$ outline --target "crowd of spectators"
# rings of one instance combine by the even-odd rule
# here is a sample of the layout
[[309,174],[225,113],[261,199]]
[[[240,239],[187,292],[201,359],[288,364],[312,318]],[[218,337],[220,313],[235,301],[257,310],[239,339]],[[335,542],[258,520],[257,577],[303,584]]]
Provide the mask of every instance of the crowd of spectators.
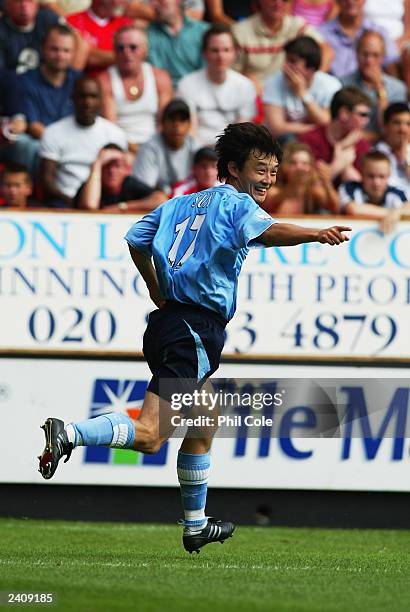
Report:
[[264,123],[285,148],[277,184],[269,192],[264,208],[272,214],[342,214],[377,219],[385,232],[410,210],[410,2],[401,0],[185,0],[0,0],[0,131],[1,205],[21,209],[33,207],[131,212],[151,210],[168,198],[218,185],[214,138],[230,123],[248,121]]

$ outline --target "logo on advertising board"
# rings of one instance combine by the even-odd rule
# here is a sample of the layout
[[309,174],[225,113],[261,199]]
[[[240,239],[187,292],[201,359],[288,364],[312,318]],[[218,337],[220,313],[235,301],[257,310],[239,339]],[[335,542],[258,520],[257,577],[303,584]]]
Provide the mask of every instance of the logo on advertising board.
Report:
[[[122,412],[135,420],[140,414],[148,382],[144,380],[95,379],[93,387],[89,418],[100,416],[112,412]],[[158,466],[166,464],[168,443],[165,443],[157,454],[145,455],[131,450],[115,449],[104,447],[87,447],[85,453],[85,463],[95,463],[115,465],[154,465]]]

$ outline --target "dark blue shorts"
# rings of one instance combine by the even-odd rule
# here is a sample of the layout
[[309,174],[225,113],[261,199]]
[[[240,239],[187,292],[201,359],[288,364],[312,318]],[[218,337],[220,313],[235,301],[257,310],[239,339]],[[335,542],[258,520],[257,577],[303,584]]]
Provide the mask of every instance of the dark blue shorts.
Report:
[[167,301],[164,307],[150,313],[147,328],[144,335],[143,344],[143,352],[153,375],[147,389],[168,401],[173,392],[189,393],[202,386],[206,379],[218,369],[225,338],[224,330],[227,322],[219,314],[201,306],[184,304],[177,302]]

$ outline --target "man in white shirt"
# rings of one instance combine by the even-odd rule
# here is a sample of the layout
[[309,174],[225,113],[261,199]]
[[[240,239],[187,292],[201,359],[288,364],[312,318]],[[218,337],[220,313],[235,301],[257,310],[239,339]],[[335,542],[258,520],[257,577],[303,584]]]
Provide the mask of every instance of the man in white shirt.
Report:
[[125,134],[119,127],[98,115],[101,104],[101,89],[99,83],[93,78],[85,77],[76,81],[73,92],[74,114],[52,124],[46,128],[41,139],[39,156],[41,160],[40,175],[43,181],[44,198],[49,200],[48,204],[58,207],[67,207],[72,205],[73,199],[79,188],[88,178],[90,171],[91,165],[95,160],[101,148],[110,143],[115,144],[127,151],[127,142]]
[[307,36],[301,36],[289,42],[284,46],[285,54],[285,62],[282,69],[266,79],[263,97],[265,121],[274,137],[284,140],[295,137],[308,131],[317,126],[326,125],[330,122],[330,115],[329,106],[334,94],[342,87],[340,81],[336,78],[319,70],[321,62],[321,50],[319,45],[314,39]]
[[215,137],[222,132],[227,124],[252,120],[256,113],[255,101],[256,97],[256,90],[251,80],[237,72],[231,69],[236,57],[234,38],[229,28],[223,25],[214,25],[204,34],[203,43],[203,56],[207,63],[205,68],[192,72],[181,79],[178,88],[178,95],[188,103],[191,109],[194,136],[203,144],[214,144]]

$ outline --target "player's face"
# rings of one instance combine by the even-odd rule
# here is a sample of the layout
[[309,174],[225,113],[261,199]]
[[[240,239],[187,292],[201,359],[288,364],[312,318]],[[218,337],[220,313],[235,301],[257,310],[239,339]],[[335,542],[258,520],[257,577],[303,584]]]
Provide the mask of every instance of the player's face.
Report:
[[385,138],[389,145],[394,148],[398,148],[410,142],[410,112],[403,112],[392,116],[389,121],[385,126]]
[[3,194],[6,202],[9,206],[22,207],[26,206],[26,201],[32,190],[30,183],[24,173],[12,173],[8,174],[6,173],[4,177],[3,186]]
[[32,24],[36,16],[40,6],[36,0],[6,0],[5,6],[7,13],[11,19],[17,26],[26,27]]
[[74,40],[73,36],[60,34],[56,31],[52,31],[47,38],[43,48],[43,56],[45,64],[54,70],[67,70],[71,64],[74,52]]
[[258,151],[253,151],[240,171],[232,161],[228,166],[230,171],[234,178],[234,186],[241,192],[248,193],[258,204],[262,204],[266,198],[267,192],[272,185],[276,183],[276,179],[278,164],[276,157],[263,155]]
[[205,159],[195,164],[193,168],[193,174],[199,185],[202,189],[206,189],[214,186],[217,181],[217,165],[216,161],[208,160]]
[[381,161],[369,160],[365,162],[362,172],[362,180],[364,189],[370,198],[372,203],[377,203],[381,201],[387,187],[390,174],[390,164],[386,161]]
[[209,66],[220,69],[227,69],[231,67],[235,59],[235,49],[232,37],[227,33],[222,33],[217,35],[211,36],[204,51],[204,57]]

